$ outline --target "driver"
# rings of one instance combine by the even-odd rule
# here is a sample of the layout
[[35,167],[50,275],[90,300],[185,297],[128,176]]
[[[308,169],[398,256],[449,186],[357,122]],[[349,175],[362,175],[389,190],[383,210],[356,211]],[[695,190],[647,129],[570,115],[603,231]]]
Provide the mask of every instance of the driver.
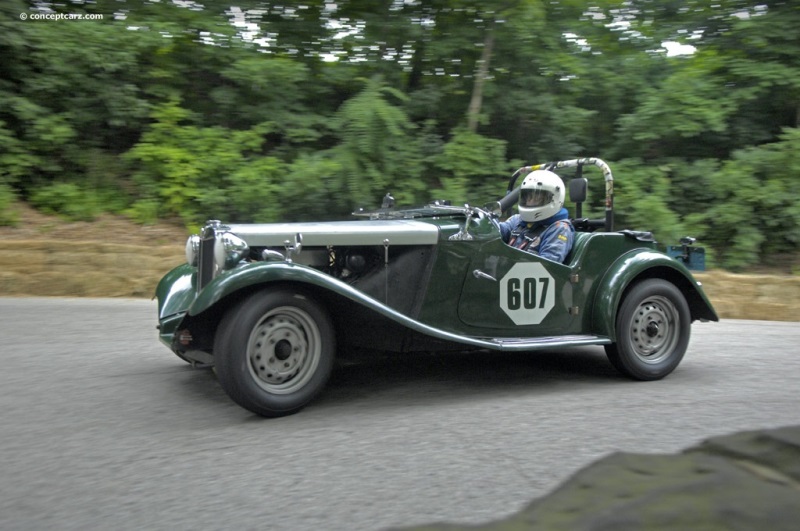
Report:
[[575,229],[570,221],[567,209],[563,207],[565,196],[565,185],[559,176],[549,170],[536,170],[529,173],[521,183],[518,207],[519,213],[500,223],[501,234],[503,241],[514,247],[560,263],[563,263],[573,245]]

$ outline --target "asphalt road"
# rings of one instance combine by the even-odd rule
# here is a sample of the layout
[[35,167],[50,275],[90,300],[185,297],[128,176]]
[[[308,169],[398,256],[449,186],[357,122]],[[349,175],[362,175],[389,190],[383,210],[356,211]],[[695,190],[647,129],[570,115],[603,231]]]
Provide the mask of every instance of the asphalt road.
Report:
[[338,368],[324,396],[295,416],[270,420],[258,418],[230,402],[208,370],[193,370],[156,341],[155,302],[141,300],[33,299],[0,298],[0,528],[4,530],[55,529],[145,529],[373,530],[435,522],[481,523],[507,516],[550,491],[578,469],[611,452],[672,453],[712,436],[738,431],[800,424],[800,355],[800,323],[744,321],[695,324],[688,354],[676,372],[660,382],[636,383],[618,377],[599,348],[585,348],[563,353],[423,356],[377,360],[371,363]]

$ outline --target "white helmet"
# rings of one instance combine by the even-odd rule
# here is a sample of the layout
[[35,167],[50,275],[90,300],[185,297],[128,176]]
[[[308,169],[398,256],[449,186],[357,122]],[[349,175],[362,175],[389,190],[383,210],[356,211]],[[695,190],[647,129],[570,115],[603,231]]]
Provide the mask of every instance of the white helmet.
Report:
[[521,183],[518,207],[521,219],[526,222],[534,222],[546,219],[560,211],[563,206],[565,198],[565,187],[561,178],[553,172],[546,170],[536,170],[529,173]]

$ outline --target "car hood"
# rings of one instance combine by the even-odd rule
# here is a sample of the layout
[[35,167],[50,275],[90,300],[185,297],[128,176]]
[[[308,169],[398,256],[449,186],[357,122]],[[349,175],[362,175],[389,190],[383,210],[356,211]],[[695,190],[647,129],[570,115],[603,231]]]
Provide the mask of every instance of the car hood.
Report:
[[296,234],[302,234],[302,242],[304,246],[383,245],[387,243],[391,245],[433,245],[439,240],[439,227],[433,224],[412,220],[364,220],[359,221],[310,222],[292,223],[244,224],[229,225],[230,231],[246,241],[249,246],[262,246],[266,247],[283,246],[287,240],[292,241]]

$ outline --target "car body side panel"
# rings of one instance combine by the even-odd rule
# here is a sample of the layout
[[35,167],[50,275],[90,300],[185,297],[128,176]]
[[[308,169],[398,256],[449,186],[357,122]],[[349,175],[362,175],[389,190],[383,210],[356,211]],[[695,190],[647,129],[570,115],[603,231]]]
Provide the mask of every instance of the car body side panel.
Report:
[[[573,317],[570,312],[573,302],[573,286],[570,280],[570,271],[569,267],[511,247],[497,238],[478,246],[471,255],[460,297],[458,311],[460,321],[467,326],[486,330],[498,336],[514,335],[520,337],[551,335],[566,335],[578,332],[572,325]],[[538,312],[537,322],[519,322],[519,317]],[[516,299],[517,310],[509,310],[509,290]],[[532,308],[523,309],[525,303]]]
[[[544,349],[556,346],[567,346],[608,343],[607,338],[583,336],[521,339],[510,341],[500,341],[495,338],[479,336],[467,336],[441,329],[408,317],[375,300],[350,286],[327,275],[305,266],[281,262],[261,263],[246,265],[218,276],[201,292],[187,310],[178,312],[162,318],[160,335],[163,342],[175,351],[174,336],[184,320],[200,316],[207,310],[215,308],[215,304],[227,295],[276,283],[293,282],[306,288],[315,287],[347,298],[366,309],[388,319],[409,330],[445,342],[460,343],[469,347],[511,351]],[[170,293],[167,286],[163,286],[162,295],[179,299],[179,292]],[[186,284],[188,280],[178,279],[171,285],[180,286]],[[184,276],[189,279],[193,274],[184,270]]]
[[[457,264],[462,264],[471,256],[471,264],[466,270],[459,311],[460,319],[471,328],[481,329],[485,333],[492,332],[499,336],[516,334],[525,337],[532,337],[552,334],[561,335],[590,333],[602,335],[607,331],[595,329],[592,314],[599,287],[609,268],[620,256],[635,250],[648,251],[654,248],[654,243],[641,241],[621,233],[605,233],[598,232],[576,234],[577,244],[565,264],[559,264],[510,247],[497,238],[485,241],[470,252],[458,253]],[[537,323],[520,325],[513,322],[508,313],[502,310],[503,302],[500,298],[509,285],[504,279],[513,265],[540,263],[555,283],[555,303],[544,319]],[[472,273],[476,270],[487,273],[498,282],[494,282],[484,277],[476,278]]]
[[[579,331],[570,324],[573,320],[569,312],[572,288],[569,279],[570,269],[565,266],[513,248],[502,242],[498,225],[487,217],[468,220],[468,239],[449,240],[461,232],[462,224],[455,224],[451,221],[440,222],[442,235],[425,298],[419,316],[421,321],[454,333],[495,337],[529,337],[555,335],[570,335]],[[503,279],[513,267],[521,263],[535,267],[535,272],[545,270],[553,280],[547,302],[554,306],[542,321],[536,324],[519,324],[513,321],[503,309]]]

